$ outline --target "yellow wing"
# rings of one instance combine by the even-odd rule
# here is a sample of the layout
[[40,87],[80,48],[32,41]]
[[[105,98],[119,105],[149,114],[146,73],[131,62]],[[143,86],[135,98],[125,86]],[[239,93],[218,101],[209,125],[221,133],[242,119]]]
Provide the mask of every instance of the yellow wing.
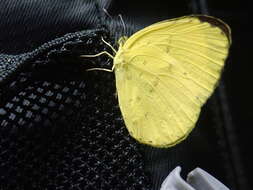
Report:
[[168,147],[176,144],[185,139],[194,127],[198,119],[201,107],[212,93],[220,77],[230,44],[230,30],[228,26],[221,21],[212,17],[206,16],[189,16],[162,22],[150,26],[141,30],[130,37],[119,49],[114,59],[116,82],[120,108],[127,128],[132,136],[140,142],[146,144],[157,147]]

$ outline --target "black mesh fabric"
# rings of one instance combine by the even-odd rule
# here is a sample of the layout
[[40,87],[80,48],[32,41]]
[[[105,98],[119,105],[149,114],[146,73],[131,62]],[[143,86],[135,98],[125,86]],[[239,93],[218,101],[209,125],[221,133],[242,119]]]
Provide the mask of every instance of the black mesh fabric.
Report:
[[[94,59],[94,63],[79,58],[80,53],[91,53],[95,54],[104,50],[104,45],[101,41],[102,34],[104,35],[108,32],[101,30],[94,30],[69,34],[43,45],[35,51],[19,58],[1,57],[1,64],[9,63],[8,71],[12,71],[13,67],[16,73],[7,75],[11,78],[4,78],[1,87],[1,143],[0,158],[1,184],[5,184],[3,188],[10,189],[21,188],[26,189],[30,188],[39,189],[125,189],[147,189],[148,183],[143,168],[142,157],[134,140],[130,138],[123,124],[115,95],[114,77],[111,73],[99,72],[86,72],[87,68],[95,64],[101,67],[107,62],[107,58],[101,57]],[[16,66],[20,66],[17,72]],[[2,67],[5,73],[6,68]],[[110,41],[105,35],[106,40]]]
[[[28,53],[13,56],[2,54],[0,58],[1,87],[0,126],[0,187],[4,189],[148,189],[150,183],[144,172],[143,165],[143,160],[136,142],[130,138],[123,124],[117,102],[114,78],[113,73],[97,72],[85,72],[88,67],[104,67],[110,63],[107,58],[102,56],[91,61],[87,61],[78,57],[82,54],[95,54],[105,49],[105,44],[101,42],[101,37],[113,44],[109,37],[108,31],[101,28],[98,12],[98,5],[89,1],[85,2],[87,14],[85,27],[92,25],[98,28],[100,23],[100,29],[90,30],[68,34],[51,41]],[[24,1],[15,8],[20,8]],[[4,50],[9,51],[7,46]]]
[[[198,125],[184,142],[170,149],[159,149],[140,145],[130,137],[124,125],[118,105],[113,73],[98,71],[86,71],[86,69],[96,67],[111,68],[113,62],[106,56],[101,56],[94,58],[79,58],[83,54],[95,54],[105,50],[112,53],[110,49],[101,41],[102,37],[117,48],[115,41],[124,34],[129,35],[140,28],[148,24],[147,19],[138,12],[144,5],[153,9],[151,0],[134,9],[127,9],[134,1],[120,4],[119,1],[108,1],[80,0],[74,1],[56,0],[36,1],[32,0],[22,1],[9,0],[0,3],[1,10],[0,15],[0,28],[2,32],[0,39],[0,51],[5,54],[0,54],[0,189],[116,189],[127,189],[131,190],[152,189],[158,190],[162,181],[172,168],[178,165],[182,166],[184,170],[183,175],[198,166],[209,172],[233,189],[238,189],[237,175],[230,157],[229,147],[226,136],[224,117],[220,92],[224,89],[218,89],[203,109]],[[168,7],[157,4],[165,11],[158,15],[159,19],[166,19],[177,16],[200,12],[200,2],[184,0],[179,2],[171,3]],[[108,9],[111,15],[103,11],[103,7]],[[122,13],[123,21],[117,16]],[[150,17],[153,22],[155,17]]]

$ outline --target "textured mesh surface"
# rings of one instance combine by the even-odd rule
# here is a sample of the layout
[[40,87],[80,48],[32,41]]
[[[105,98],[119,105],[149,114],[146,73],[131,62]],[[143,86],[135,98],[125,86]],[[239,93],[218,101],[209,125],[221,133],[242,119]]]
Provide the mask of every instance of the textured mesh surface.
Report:
[[[7,70],[12,71],[18,68],[15,74],[9,75],[1,87],[0,130],[0,183],[4,189],[28,188],[39,189],[147,189],[149,184],[143,169],[143,162],[136,142],[130,138],[121,118],[116,96],[114,77],[112,73],[96,71],[86,72],[86,68],[94,66],[104,67],[110,63],[107,58],[102,56],[91,61],[78,58],[81,53],[94,54],[103,50],[104,45],[101,41],[101,34],[107,33],[93,30],[81,33],[69,34],[46,44],[31,53],[20,58],[2,57],[0,70],[6,74],[6,61],[12,65]],[[16,60],[25,60],[25,64],[20,61]]]

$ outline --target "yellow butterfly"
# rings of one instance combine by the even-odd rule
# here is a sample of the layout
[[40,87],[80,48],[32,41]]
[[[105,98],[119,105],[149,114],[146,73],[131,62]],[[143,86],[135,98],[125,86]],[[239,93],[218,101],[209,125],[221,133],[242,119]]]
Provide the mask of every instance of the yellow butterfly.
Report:
[[171,147],[185,139],[194,127],[198,119],[201,108],[206,101],[213,92],[220,77],[229,49],[231,42],[231,34],[229,26],[217,18],[201,15],[192,15],[164,21],[153,24],[137,32],[128,38],[124,37],[119,39],[119,48],[114,57],[107,52],[103,52],[92,56],[97,56],[106,53],[114,60],[112,69],[115,73],[119,104],[124,120],[126,126],[131,136],[141,143],[147,144],[156,147]]

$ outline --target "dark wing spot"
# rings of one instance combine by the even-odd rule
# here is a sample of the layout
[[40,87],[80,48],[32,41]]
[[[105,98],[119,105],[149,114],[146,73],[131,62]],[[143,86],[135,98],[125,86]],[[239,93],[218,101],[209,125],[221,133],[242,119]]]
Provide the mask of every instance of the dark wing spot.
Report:
[[126,78],[128,80],[132,80],[132,79],[131,75],[128,74]]
[[154,92],[154,89],[151,87],[149,90],[150,93]]

